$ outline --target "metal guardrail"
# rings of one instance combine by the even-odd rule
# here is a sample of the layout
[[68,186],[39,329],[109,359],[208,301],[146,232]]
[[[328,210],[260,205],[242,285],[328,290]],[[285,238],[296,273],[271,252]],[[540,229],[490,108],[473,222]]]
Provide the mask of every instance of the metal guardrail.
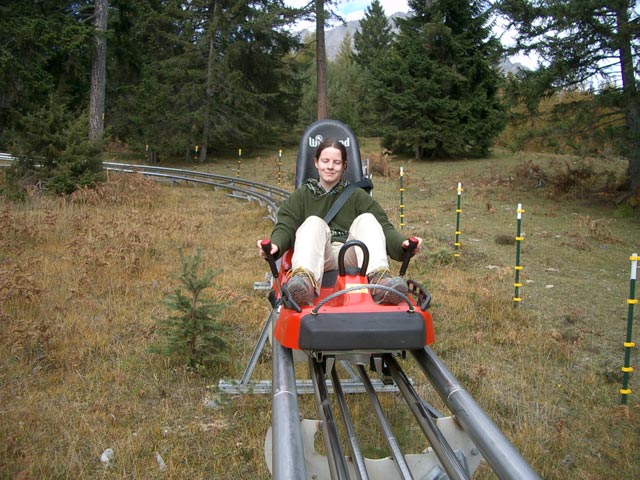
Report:
[[[160,180],[166,180],[173,183],[178,182],[194,183],[211,186],[215,189],[226,189],[231,191],[231,196],[252,201],[257,201],[262,206],[266,206],[269,213],[269,217],[275,224],[277,211],[282,201],[287,198],[290,192],[284,189],[261,183],[239,178],[194,170],[113,162],[103,162],[105,170],[126,173],[137,173]],[[8,153],[0,152],[0,167],[6,167],[16,159]]]
[[[1,152],[0,153],[0,161],[2,161],[11,162],[15,160],[15,157],[7,153]],[[0,167],[5,166],[7,165],[0,165]]]
[[137,173],[158,179],[164,179],[173,182],[188,182],[212,186],[216,189],[230,189],[233,197],[246,199],[250,201],[258,201],[261,206],[266,206],[269,213],[269,217],[275,224],[277,211],[281,202],[289,196],[290,192],[281,188],[259,182],[201,171],[174,168],[111,162],[104,162],[105,169],[109,171],[115,171],[129,173]]

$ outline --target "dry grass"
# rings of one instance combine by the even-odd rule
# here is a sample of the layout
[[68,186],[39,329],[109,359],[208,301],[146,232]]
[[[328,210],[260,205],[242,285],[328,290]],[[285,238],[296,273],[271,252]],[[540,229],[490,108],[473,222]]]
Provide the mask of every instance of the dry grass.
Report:
[[[177,286],[171,275],[178,270],[177,248],[201,248],[204,266],[225,268],[217,290],[208,292],[231,303],[223,318],[233,329],[236,360],[228,376],[239,379],[269,310],[264,294],[252,292],[253,281],[262,279],[267,268],[257,255],[254,239],[267,235],[271,226],[260,207],[202,188],[157,186],[137,177],[115,178],[102,192],[84,192],[67,202],[34,196],[25,205],[0,204],[0,478],[269,478],[261,451],[270,416],[270,396],[218,397],[208,388],[217,378],[204,378],[147,351],[155,336],[154,320],[165,313],[160,299]],[[618,406],[626,322],[630,254],[640,248],[640,225],[637,218],[614,218],[612,205],[600,200],[550,197],[545,189],[518,181],[532,164],[547,172],[565,160],[543,155],[422,163],[388,159],[389,178],[376,176],[374,194],[398,224],[397,170],[405,167],[406,232],[424,237],[427,252],[410,264],[409,275],[423,281],[432,292],[436,335],[435,351],[545,479],[631,479],[640,478],[640,410],[637,379],[632,377],[629,407]],[[519,201],[524,205],[522,259],[523,303],[515,309],[512,302],[515,247],[495,238],[515,235],[515,207]],[[384,395],[383,403],[400,429],[396,434],[407,449],[419,450],[426,446],[396,395]],[[241,177],[274,183],[275,156],[242,160]],[[463,182],[461,230],[462,256],[452,263],[457,181]],[[381,436],[366,417],[358,424],[372,441],[363,447],[369,456],[387,454],[372,442]],[[420,391],[438,408],[445,409],[408,360],[404,364]],[[236,176],[237,161],[230,159],[205,166],[219,173]],[[283,157],[283,185],[292,184],[295,152]],[[105,470],[98,457],[108,446],[115,450],[114,467]],[[270,378],[270,363],[266,357],[259,364],[253,378]],[[301,411],[309,418],[315,418],[313,398],[301,398]],[[165,460],[167,469],[159,473],[155,452]],[[475,478],[494,478],[486,467]]]

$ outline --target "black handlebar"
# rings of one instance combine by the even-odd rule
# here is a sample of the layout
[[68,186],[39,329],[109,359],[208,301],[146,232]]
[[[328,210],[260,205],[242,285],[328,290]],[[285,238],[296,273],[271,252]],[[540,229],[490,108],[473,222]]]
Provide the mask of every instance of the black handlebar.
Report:
[[415,237],[408,237],[409,244],[407,249],[406,247],[402,265],[399,274],[402,278],[406,272],[409,262],[415,251],[418,245],[418,239]]
[[272,242],[268,239],[264,239],[260,241],[260,245],[262,249],[265,254],[265,258],[269,264],[273,278],[276,279],[278,278],[278,270],[276,264],[275,257],[271,254]]

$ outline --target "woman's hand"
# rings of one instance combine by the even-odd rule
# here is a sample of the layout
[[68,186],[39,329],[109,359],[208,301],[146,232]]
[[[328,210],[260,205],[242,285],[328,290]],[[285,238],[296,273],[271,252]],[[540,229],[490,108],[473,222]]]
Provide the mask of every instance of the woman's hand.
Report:
[[[265,239],[261,239],[257,240],[257,246],[259,250],[261,256],[266,259],[266,255],[262,247],[262,243]],[[271,242],[271,252],[270,250],[271,255],[275,257],[277,254],[279,250],[279,248],[276,244]]]
[[[412,237],[410,238],[416,241],[417,241],[417,245],[413,253],[416,254],[420,251],[422,245],[423,239],[419,237]],[[409,240],[410,239],[407,239],[402,243],[402,247],[404,250],[408,250],[410,245]]]

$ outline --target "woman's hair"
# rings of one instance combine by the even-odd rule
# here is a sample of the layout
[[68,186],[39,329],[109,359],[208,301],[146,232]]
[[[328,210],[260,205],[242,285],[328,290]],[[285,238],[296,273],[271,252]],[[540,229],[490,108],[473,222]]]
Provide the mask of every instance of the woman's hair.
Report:
[[348,166],[347,157],[347,150],[345,146],[339,141],[333,138],[327,138],[320,143],[316,149],[314,156],[315,160],[319,160],[321,154],[324,149],[332,147],[340,150],[343,163],[345,170]]

